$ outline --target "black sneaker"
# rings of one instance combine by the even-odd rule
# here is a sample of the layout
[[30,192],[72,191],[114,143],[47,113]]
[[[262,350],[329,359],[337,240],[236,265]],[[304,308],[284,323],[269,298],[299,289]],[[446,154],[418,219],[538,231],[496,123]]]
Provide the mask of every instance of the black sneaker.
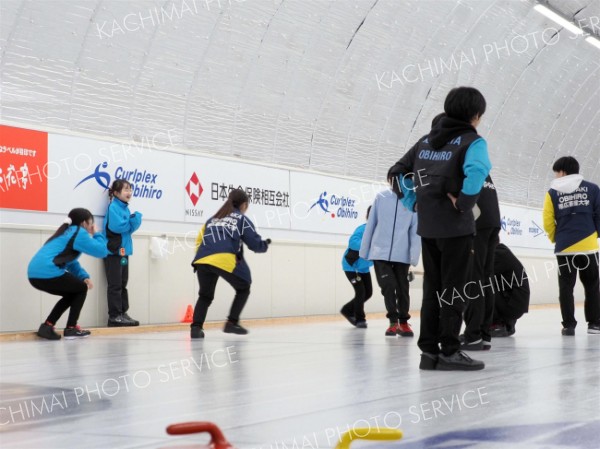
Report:
[[561,334],[564,336],[574,336],[575,334],[575,328],[573,327],[567,327],[562,329]]
[[453,371],[457,370],[462,371],[467,371],[482,370],[485,366],[484,362],[472,359],[462,351],[460,350],[449,356],[443,354],[439,354],[436,369],[443,371]]
[[508,326],[502,325],[494,325],[496,326],[490,327],[489,332],[492,338],[500,338],[507,337],[513,334],[510,334],[508,330]]
[[198,326],[192,326],[191,328],[191,332],[190,334],[192,339],[200,339],[206,337],[202,328]]
[[123,313],[123,317],[124,317],[133,323],[131,326],[139,326],[139,321],[132,318],[126,313]]
[[49,325],[45,323],[42,323],[39,328],[37,332],[37,335],[42,338],[50,340],[60,340],[61,336],[57,333],[55,332],[54,327]]
[[244,328],[238,324],[234,323],[228,321],[225,325],[223,331],[225,333],[231,333],[240,335],[244,335],[248,334],[248,330]]
[[355,326],[358,328],[365,329],[367,328],[367,322],[364,320],[360,321],[357,321]]
[[65,339],[69,339],[82,338],[88,337],[91,333],[89,330],[85,330],[83,329],[78,325],[74,327],[69,327],[64,329],[63,335]]
[[110,327],[126,327],[135,326],[134,322],[126,317],[122,314],[115,317],[109,317],[107,326]]
[[483,350],[484,343],[482,339],[477,340],[472,342],[469,342],[465,340],[461,342],[460,347],[461,350],[472,351],[479,351]]
[[437,365],[438,361],[438,356],[437,354],[427,353],[422,353],[421,355],[421,359],[419,367],[419,369],[424,370],[436,370]]
[[589,324],[588,327],[588,334],[600,334],[600,324]]
[[355,317],[344,313],[344,312],[343,308],[340,312],[348,321],[349,322],[355,327],[357,322]]

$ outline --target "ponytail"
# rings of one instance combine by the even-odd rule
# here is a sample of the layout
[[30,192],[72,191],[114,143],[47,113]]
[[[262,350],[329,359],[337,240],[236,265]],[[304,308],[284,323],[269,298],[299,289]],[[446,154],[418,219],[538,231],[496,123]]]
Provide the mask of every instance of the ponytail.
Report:
[[93,221],[93,216],[91,212],[84,208],[75,208],[70,211],[67,218],[65,219],[63,223],[55,232],[45,243],[47,243],[63,234],[71,225],[80,226],[83,222],[87,221],[91,218]]
[[247,193],[240,189],[233,189],[229,194],[228,198],[221,208],[213,215],[213,218],[220,219],[224,218],[230,214],[236,209],[240,209],[240,208],[244,203],[248,203],[249,199]]

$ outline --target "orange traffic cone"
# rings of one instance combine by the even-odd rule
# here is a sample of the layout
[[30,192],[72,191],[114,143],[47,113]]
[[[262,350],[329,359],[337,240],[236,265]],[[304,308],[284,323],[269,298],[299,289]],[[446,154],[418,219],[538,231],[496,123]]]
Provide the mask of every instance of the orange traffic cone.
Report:
[[186,311],[186,312],[182,320],[180,321],[183,323],[192,323],[193,321],[193,309],[191,305],[188,305]]

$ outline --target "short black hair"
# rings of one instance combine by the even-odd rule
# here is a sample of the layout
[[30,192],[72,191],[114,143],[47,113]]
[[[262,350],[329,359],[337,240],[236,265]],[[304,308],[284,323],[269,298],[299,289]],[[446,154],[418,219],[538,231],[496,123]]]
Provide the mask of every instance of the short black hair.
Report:
[[472,87],[458,87],[452,89],[448,94],[445,100],[444,106],[444,110],[448,117],[470,123],[474,119],[483,115],[486,109],[486,100],[480,91]]
[[568,156],[564,156],[555,161],[552,168],[553,172],[557,172],[564,171],[567,175],[574,174],[578,174],[580,167],[578,161],[574,157]]

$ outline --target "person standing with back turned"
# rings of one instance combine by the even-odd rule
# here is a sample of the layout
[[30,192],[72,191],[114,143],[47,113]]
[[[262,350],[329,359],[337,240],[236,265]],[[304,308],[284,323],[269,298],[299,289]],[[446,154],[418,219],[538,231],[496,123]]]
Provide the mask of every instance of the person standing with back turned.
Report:
[[420,139],[388,172],[395,177],[404,196],[403,202],[412,206],[416,198],[416,208],[418,216],[418,233],[421,237],[424,272],[423,297],[421,312],[421,326],[418,344],[422,351],[420,369],[427,370],[479,370],[484,368],[484,362],[473,360],[460,349],[459,335],[465,302],[465,286],[470,279],[473,260],[473,240],[475,232],[475,222],[473,210],[484,182],[491,169],[486,141],[478,135],[476,129],[486,108],[485,98],[477,89],[470,87],[459,87],[451,90],[445,99],[444,110],[447,116],[440,119],[427,136]]

